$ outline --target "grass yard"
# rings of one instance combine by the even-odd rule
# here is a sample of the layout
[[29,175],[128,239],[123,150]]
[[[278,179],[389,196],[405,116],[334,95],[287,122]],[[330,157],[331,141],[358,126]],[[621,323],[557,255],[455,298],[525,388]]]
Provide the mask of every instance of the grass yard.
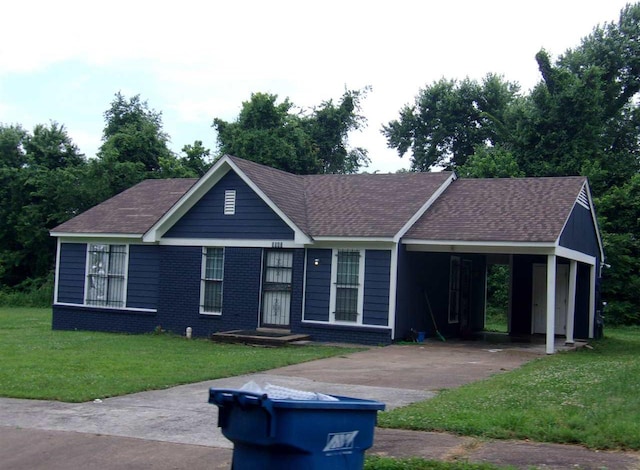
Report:
[[436,398],[391,411],[379,414],[379,425],[385,427],[447,432],[501,439],[530,439],[535,441],[579,444],[598,449],[625,449],[640,450],[640,327],[606,328],[605,339],[591,343],[593,348],[547,356],[531,362],[516,370],[455,389],[442,391]]
[[357,349],[310,345],[299,347],[267,348],[215,343],[201,339],[188,340],[173,335],[131,335],[76,331],[51,331],[51,309],[25,308],[0,308],[0,396],[78,402],[189,383],[266,370],[273,368],[356,351]]
[[417,458],[401,459],[396,459],[372,456],[373,457],[366,457],[365,461],[364,470],[501,470],[515,469],[510,466],[497,466],[492,464],[484,463],[452,462],[444,462]]

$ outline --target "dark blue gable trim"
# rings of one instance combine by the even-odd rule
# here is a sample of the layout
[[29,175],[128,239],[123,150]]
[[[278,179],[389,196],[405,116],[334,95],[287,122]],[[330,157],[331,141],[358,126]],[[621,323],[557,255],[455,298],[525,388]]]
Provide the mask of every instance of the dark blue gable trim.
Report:
[[600,258],[600,253],[597,235],[591,211],[578,204],[576,204],[562,233],[559,242],[560,246],[578,251],[596,257]]
[[160,246],[130,245],[129,250],[128,286],[127,291],[127,307],[132,308],[156,309],[158,300],[159,272],[160,263],[159,250]]
[[58,292],[57,301],[61,303],[84,304],[84,293],[87,245],[83,243],[60,243],[60,250],[58,280]]
[[[205,239],[209,238],[234,239],[250,239],[291,240],[295,237],[293,231],[234,171],[230,171],[185,214],[164,236],[168,238],[192,238]],[[235,215],[224,215],[225,190],[236,190]]]

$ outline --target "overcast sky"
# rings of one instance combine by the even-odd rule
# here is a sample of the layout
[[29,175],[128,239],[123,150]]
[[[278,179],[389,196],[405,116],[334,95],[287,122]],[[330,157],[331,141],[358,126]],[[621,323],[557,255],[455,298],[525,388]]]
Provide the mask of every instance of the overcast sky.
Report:
[[128,97],[138,94],[163,115],[164,130],[170,135],[174,152],[198,139],[214,151],[216,140],[211,124],[215,116],[228,121],[236,119],[243,101],[249,100],[252,92],[270,92],[301,107],[311,107],[329,99],[338,99],[345,90],[372,86],[361,111],[369,121],[366,131],[351,135],[350,144],[367,148],[373,162],[367,171],[391,172],[409,165],[408,155],[401,160],[394,150],[388,149],[379,128],[397,117],[402,106],[412,102],[420,89],[439,79],[481,78],[492,71],[520,84],[527,91],[540,80],[534,56],[543,47],[554,57],[575,46],[598,24],[617,20],[626,0],[529,0],[365,1],[191,1],[55,1],[21,0],[3,4],[0,34],[0,124],[19,124],[31,131],[35,124],[56,121],[64,126],[85,155],[94,156],[102,141],[103,115],[118,90]]

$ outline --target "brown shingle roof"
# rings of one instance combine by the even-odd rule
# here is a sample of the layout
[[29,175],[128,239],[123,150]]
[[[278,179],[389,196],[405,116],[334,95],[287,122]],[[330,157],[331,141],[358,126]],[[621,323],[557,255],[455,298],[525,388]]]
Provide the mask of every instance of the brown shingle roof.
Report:
[[333,175],[295,175],[234,157],[229,158],[304,232],[314,237],[330,236],[341,237],[393,237],[451,175],[451,172],[431,173]]
[[[336,175],[295,175],[234,157],[228,157],[301,230],[312,237],[393,237],[425,203],[451,176],[450,172],[426,173]],[[504,241],[527,242],[556,241],[585,181],[584,177],[559,178],[485,179],[459,179],[450,185],[438,199],[405,235],[406,239],[477,241]],[[53,233],[122,234],[144,234],[169,211],[198,180],[194,179],[145,180],[144,181],[53,229]]]
[[53,229],[51,232],[99,234],[103,233],[124,234],[144,234],[196,183],[198,179],[188,179],[155,179],[145,180]]
[[307,177],[306,195],[310,233],[315,237],[327,236],[346,237],[393,237],[404,225],[429,199],[438,188],[452,175],[448,172],[436,173],[372,174],[342,175],[321,175]]
[[465,241],[547,242],[553,242],[559,237],[586,179],[582,177],[560,177],[552,178],[468,179],[459,179],[451,185],[405,235],[407,239]]
[[239,168],[243,172],[264,192],[266,196],[288,216],[303,232],[308,233],[308,226],[306,213],[305,196],[305,183],[304,176],[296,175],[269,167],[264,166],[250,161],[230,156],[230,158]]

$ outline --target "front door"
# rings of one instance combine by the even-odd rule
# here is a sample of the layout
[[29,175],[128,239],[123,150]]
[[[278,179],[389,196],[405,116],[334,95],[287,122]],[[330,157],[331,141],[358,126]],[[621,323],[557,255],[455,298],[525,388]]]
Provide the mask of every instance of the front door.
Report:
[[270,249],[265,250],[262,289],[262,296],[260,326],[269,327],[287,328],[290,324],[290,316],[292,281],[293,252],[289,250]]

